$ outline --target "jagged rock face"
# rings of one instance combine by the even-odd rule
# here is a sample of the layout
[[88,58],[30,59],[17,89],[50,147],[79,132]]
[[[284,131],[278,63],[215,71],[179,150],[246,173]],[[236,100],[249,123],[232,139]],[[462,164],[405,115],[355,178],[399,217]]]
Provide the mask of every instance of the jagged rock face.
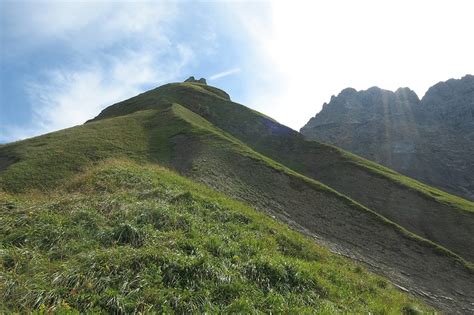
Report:
[[324,104],[322,110],[301,129],[301,133],[308,138],[336,145],[433,186],[469,199],[474,201],[474,76],[468,75],[460,79],[441,82],[430,88],[421,101],[411,89],[401,88],[394,92],[374,87],[361,92],[350,88],[343,90],[338,96],[333,96],[328,104]]
[[423,99],[424,106],[423,111],[426,122],[438,122],[444,125],[448,125],[457,130],[462,130],[466,132],[474,132],[474,76],[468,75],[460,80],[456,80],[452,79],[445,82],[440,82],[429,89]]

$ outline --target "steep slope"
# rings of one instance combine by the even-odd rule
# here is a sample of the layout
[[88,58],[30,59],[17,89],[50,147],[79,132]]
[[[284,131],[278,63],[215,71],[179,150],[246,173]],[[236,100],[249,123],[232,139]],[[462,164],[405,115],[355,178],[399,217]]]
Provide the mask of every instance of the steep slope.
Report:
[[362,268],[317,246],[310,240],[243,204],[232,200],[155,165],[143,165],[121,160],[108,160],[75,176],[64,189],[40,194],[11,195],[0,193],[0,227],[0,312],[5,313],[103,313],[252,313],[259,312],[292,313],[399,313],[431,310],[398,290],[384,279],[369,273]]
[[128,100],[106,108],[95,120],[127,114],[143,108],[151,108],[163,102],[180,102],[190,110],[202,116],[216,126],[232,135],[256,151],[306,176],[318,180],[419,235],[442,245],[474,262],[474,240],[470,237],[474,232],[474,204],[424,185],[402,176],[380,166],[326,145],[304,139],[302,135],[281,124],[244,106],[229,101],[228,97],[221,97],[207,89],[212,88],[201,84],[168,84]]
[[323,109],[300,130],[307,138],[333,144],[386,166],[428,184],[458,195],[474,200],[474,104],[474,76],[468,75],[459,80],[452,79],[445,82],[441,82],[430,88],[421,101],[414,92],[406,88],[391,92],[374,87],[367,90],[358,92],[353,89],[345,89],[336,97],[332,97],[329,104],[324,104]]
[[[225,193],[269,212],[338,252],[362,261],[378,272],[387,275],[395,282],[408,288],[439,308],[460,312],[470,312],[473,288],[472,267],[455,255],[437,245],[418,237],[376,213],[381,211],[360,204],[320,183],[268,158],[270,154],[283,162],[293,154],[292,167],[334,181],[334,187],[352,176],[368,175],[367,184],[370,189],[371,181],[379,179],[378,185],[396,191],[408,199],[419,195],[423,203],[426,199],[439,214],[445,207],[448,218],[458,216],[457,237],[469,232],[472,204],[440,192],[439,196],[429,196],[435,191],[381,167],[328,146],[306,141],[297,133],[256,112],[231,102],[226,94],[214,88],[197,84],[186,83],[166,85],[120,104],[110,107],[101,114],[100,118],[81,126],[0,147],[0,156],[11,162],[0,175],[0,184],[6,191],[23,191],[28,188],[49,189],[67,184],[72,176],[92,163],[110,157],[125,157],[140,162],[158,162]],[[343,184],[347,191],[359,186],[358,194],[368,194],[367,188],[348,180],[349,188]],[[264,144],[266,139],[270,145],[261,150],[266,156],[253,150]],[[437,233],[442,236],[449,235],[453,230],[445,229]],[[459,241],[471,247],[469,236]],[[291,148],[300,146],[300,154],[291,153]],[[426,204],[412,206],[421,212]],[[339,171],[345,164],[347,168],[343,173]]]

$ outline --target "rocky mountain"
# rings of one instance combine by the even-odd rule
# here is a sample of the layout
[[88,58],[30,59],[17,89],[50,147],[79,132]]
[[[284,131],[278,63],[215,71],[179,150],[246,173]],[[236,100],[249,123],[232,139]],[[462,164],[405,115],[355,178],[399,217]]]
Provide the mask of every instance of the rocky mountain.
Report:
[[[436,189],[333,146],[307,140],[299,133],[258,112],[232,101],[227,93],[193,78],[187,82],[167,84],[106,108],[96,117],[83,125],[0,146],[0,206],[2,259],[0,279],[7,279],[5,287],[0,284],[0,299],[9,303],[5,311],[27,311],[44,304],[47,311],[70,306],[79,311],[95,310],[114,313],[150,310],[158,312],[254,312],[272,310],[284,313],[319,313],[358,312],[400,313],[417,311],[406,305],[415,296],[436,309],[460,313],[471,313],[474,288],[474,239],[474,203]],[[390,282],[411,296],[397,297]],[[385,282],[363,271],[360,266],[389,279]],[[340,260],[330,255],[322,247],[330,249]],[[361,265],[353,268],[347,258]],[[291,234],[288,227],[305,235]]]
[[374,87],[364,91],[359,91],[349,88],[332,97],[329,103],[323,105],[323,109],[301,129],[301,133],[308,139],[316,140],[335,145],[361,156],[386,166],[401,173],[443,190],[469,199],[474,200],[474,76],[468,75],[459,80],[451,79],[445,82],[440,82],[429,89],[421,100],[410,88],[401,88],[394,92]]

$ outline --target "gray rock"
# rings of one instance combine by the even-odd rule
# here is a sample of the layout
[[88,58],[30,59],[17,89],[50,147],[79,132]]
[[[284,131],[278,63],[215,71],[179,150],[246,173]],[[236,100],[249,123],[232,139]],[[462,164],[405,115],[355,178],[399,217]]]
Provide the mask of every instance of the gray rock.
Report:
[[198,80],[196,80],[194,76],[190,76],[189,78],[184,81],[185,82],[200,83],[206,85],[207,85],[206,79],[205,78],[201,78]]
[[406,175],[451,193],[474,201],[474,76],[467,75],[459,80],[451,79],[445,82],[440,82],[429,89],[424,97],[420,100],[414,91],[407,88],[400,88],[394,92],[374,87],[364,91],[357,91],[351,88],[344,89],[339,95],[333,96],[328,104],[324,104],[322,110],[301,129],[301,133],[307,138],[333,144],[359,155],[377,162]]

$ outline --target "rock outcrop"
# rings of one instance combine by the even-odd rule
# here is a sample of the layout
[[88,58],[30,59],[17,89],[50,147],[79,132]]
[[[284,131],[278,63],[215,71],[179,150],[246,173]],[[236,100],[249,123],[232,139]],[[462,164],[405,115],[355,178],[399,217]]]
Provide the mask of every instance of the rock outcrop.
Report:
[[329,103],[323,105],[323,109],[302,128],[301,132],[306,138],[326,142],[340,147],[433,186],[474,201],[474,76],[468,75],[458,80],[452,79],[437,84],[430,88],[421,100],[410,88],[401,88],[394,92],[374,87],[364,91],[357,91],[351,88],[344,89],[339,95],[332,97]]
[[205,78],[201,78],[198,80],[196,80],[194,76],[190,76],[189,78],[184,81],[185,82],[199,83],[207,85],[207,82]]

